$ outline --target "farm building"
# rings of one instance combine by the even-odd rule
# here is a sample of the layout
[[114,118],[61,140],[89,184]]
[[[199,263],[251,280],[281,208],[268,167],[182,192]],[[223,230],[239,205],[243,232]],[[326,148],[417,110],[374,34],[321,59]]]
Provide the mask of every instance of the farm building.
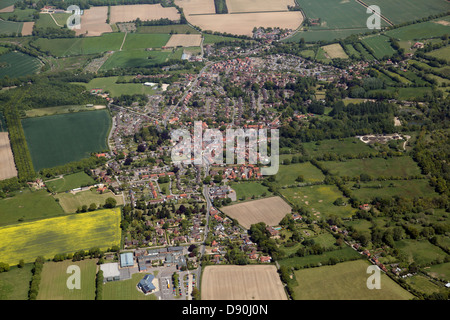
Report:
[[132,253],[124,253],[120,255],[120,264],[122,268],[128,267],[132,267],[134,266],[134,262],[133,255]]
[[153,275],[149,274],[146,274],[143,279],[142,278],[138,284],[138,288],[142,290],[145,294],[153,292],[156,288],[152,283],[155,277]]
[[100,269],[103,271],[103,275],[104,279],[105,282],[116,281],[120,280],[120,273],[118,263],[108,263],[100,265]]

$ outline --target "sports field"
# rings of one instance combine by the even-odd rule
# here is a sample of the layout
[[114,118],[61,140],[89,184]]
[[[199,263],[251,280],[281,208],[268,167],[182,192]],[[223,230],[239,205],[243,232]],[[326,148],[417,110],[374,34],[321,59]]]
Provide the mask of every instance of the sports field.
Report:
[[279,223],[285,215],[291,212],[291,208],[284,200],[279,197],[271,197],[265,199],[250,201],[220,208],[224,213],[232,218],[237,219],[240,225],[249,230],[252,224],[263,222],[270,226],[278,225]]
[[[97,265],[96,264],[96,259],[89,259],[75,262],[69,260],[58,262],[46,262],[43,267],[37,300],[95,300],[95,282]],[[81,289],[69,289],[66,283],[71,274],[67,273],[68,267],[76,264],[80,269],[80,281]]]
[[98,247],[101,249],[107,249],[115,245],[120,245],[121,237],[121,232],[120,225],[121,215],[120,208],[100,210],[86,213],[69,215],[13,225],[0,228],[0,261],[14,265],[18,264],[19,260],[22,259],[26,262],[33,262],[37,256],[43,256],[46,258],[53,258],[55,254],[72,253],[81,250],[88,250],[94,247]]
[[15,166],[13,153],[12,153],[8,132],[0,132],[0,180],[8,179],[17,176],[17,170]]
[[90,153],[102,151],[108,149],[107,142],[107,136],[109,132],[111,124],[111,119],[108,110],[99,110],[95,111],[64,114],[44,117],[22,119],[22,123],[35,170],[52,167],[83,159],[90,156]]
[[24,76],[36,73],[42,65],[38,59],[24,53],[15,51],[12,51],[7,53],[0,56],[0,74],[0,78],[7,76],[12,78],[17,77]]
[[330,266],[324,266],[316,268],[312,268],[295,271],[295,274],[298,285],[294,289],[295,300],[408,300],[414,298],[414,296],[397,284],[382,272],[380,281],[381,285],[381,289],[367,289],[367,281],[372,273],[368,274],[366,269],[371,263],[361,260],[345,262]]
[[80,172],[71,174],[61,177],[63,178],[58,178],[50,180],[44,182],[47,188],[48,188],[54,192],[58,193],[68,191],[76,188],[80,188],[82,186],[86,186],[95,184],[95,181],[88,175],[84,172]]
[[287,300],[283,285],[281,281],[274,265],[249,265],[245,266],[227,265],[221,266],[207,266],[204,271],[202,276],[201,287],[202,300]]
[[106,199],[111,197],[115,199],[118,205],[123,205],[123,196],[115,196],[110,190],[106,191],[102,194],[96,191],[96,188],[92,188],[94,189],[79,192],[71,193],[61,193],[56,195],[54,199],[58,199],[61,206],[66,213],[74,213],[85,204],[88,208],[93,202],[98,206],[96,207],[103,206],[105,203]]

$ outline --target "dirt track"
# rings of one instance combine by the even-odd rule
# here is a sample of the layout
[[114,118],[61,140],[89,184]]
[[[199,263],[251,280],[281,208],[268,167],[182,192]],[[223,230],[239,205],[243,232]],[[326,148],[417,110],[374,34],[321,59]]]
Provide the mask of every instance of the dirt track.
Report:
[[10,145],[9,137],[7,132],[0,132],[0,180],[11,178],[17,176],[17,171],[15,166],[13,154]]

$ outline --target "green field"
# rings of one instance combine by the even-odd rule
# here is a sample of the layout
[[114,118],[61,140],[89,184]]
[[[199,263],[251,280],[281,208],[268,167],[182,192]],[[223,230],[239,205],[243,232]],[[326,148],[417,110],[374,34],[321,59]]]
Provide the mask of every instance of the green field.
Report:
[[103,289],[103,300],[157,300],[156,296],[153,294],[146,295],[141,292],[137,287],[138,282],[146,275],[143,273],[134,273],[131,279],[125,280],[108,282],[104,284]]
[[293,188],[279,189],[279,191],[291,204],[306,208],[311,212],[311,218],[316,219],[333,214],[342,217],[349,217],[353,215],[355,211],[348,203],[346,206],[337,206],[332,203],[338,198],[342,198],[346,203],[346,199],[335,185],[314,185],[316,186],[297,187]]
[[18,22],[10,21],[0,20],[0,35],[17,35],[22,32],[23,23],[22,22]]
[[12,5],[19,1],[20,0],[2,0],[0,3],[0,9],[3,9]]
[[7,132],[7,128],[6,121],[2,113],[0,111],[0,132]]
[[404,22],[417,20],[432,15],[440,14],[450,10],[450,3],[444,0],[429,0],[425,1],[421,0],[404,0],[400,1],[384,0],[365,0],[364,2],[368,5],[378,5],[381,10],[381,14],[388,18],[392,22],[395,24],[403,23]]
[[294,289],[294,295],[296,300],[405,300],[412,299],[414,296],[397,284],[382,272],[380,281],[381,285],[381,289],[369,289],[367,286],[367,281],[370,275],[367,272],[367,267],[371,265],[366,261],[359,260],[341,263],[332,266],[325,266],[295,271],[295,275],[298,285]]
[[51,195],[45,190],[35,191],[25,190],[21,192],[16,192],[16,196],[0,200],[0,226],[20,223],[19,218],[24,222],[64,215],[64,211]]
[[107,149],[107,138],[111,123],[111,119],[108,110],[100,110],[96,111],[83,112],[33,118],[22,119],[22,123],[35,170],[52,167],[83,159],[90,156],[90,153],[102,151]]
[[434,265],[424,270],[429,274],[429,275],[435,278],[439,279],[443,279],[446,281],[450,282],[450,262],[449,262],[441,264],[435,265]]
[[400,40],[415,40],[426,39],[434,37],[439,37],[443,35],[448,34],[450,27],[440,24],[435,21],[446,20],[445,18],[434,20],[410,25],[387,31],[386,34],[388,36]]
[[[85,105],[67,105],[65,106],[60,106],[43,108],[27,110],[25,111],[26,117],[39,117],[53,115],[70,113],[86,111],[91,111],[96,110],[92,107],[89,107]],[[78,84],[87,85],[84,83],[76,83]]]
[[135,49],[137,50],[132,50],[115,52],[102,66],[100,69],[101,71],[108,70],[116,68],[128,68],[149,67],[166,62],[167,61],[172,58],[175,59],[182,56],[176,53],[182,52],[182,49],[170,50],[162,50],[146,51],[143,49]]
[[354,177],[363,174],[367,174],[375,178],[382,176],[387,177],[395,176],[396,177],[407,177],[413,175],[420,175],[421,171],[417,164],[408,156],[404,156],[400,157],[397,157],[385,159],[384,158],[360,159],[352,159],[344,161],[329,161],[321,162],[322,165],[332,173],[337,175]]
[[160,48],[166,44],[170,38],[170,36],[168,33],[164,34],[148,34],[130,33],[132,34],[127,34],[125,42],[123,46],[122,50],[132,50],[137,49],[156,48]]
[[67,191],[84,186],[92,185],[96,183],[91,177],[84,172],[80,172],[78,173],[72,174],[64,176],[63,177],[47,181],[44,182],[47,187],[54,192],[58,193]]
[[[366,203],[377,197],[385,198],[389,198],[397,196],[413,198],[416,197],[434,197],[438,195],[430,185],[428,179],[424,179],[420,180],[408,180],[376,181],[360,183],[360,189],[356,188],[352,190],[352,194],[358,199]],[[351,188],[355,183],[348,183],[347,187]]]
[[378,36],[373,36],[367,37],[362,40],[365,45],[373,50],[373,55],[379,60],[386,56],[390,57],[397,52],[392,48],[391,44],[390,46],[390,41],[388,37],[381,35],[376,35]]
[[21,258],[26,262],[31,262],[35,260],[37,256],[42,256],[47,259],[52,259],[56,254],[71,253],[81,250],[88,250],[94,247],[104,250],[116,245],[120,245],[121,239],[121,231],[120,227],[121,215],[121,208],[100,210],[86,213],[68,215],[40,220],[32,222],[26,222],[10,226],[0,227],[0,261],[13,265],[17,264]]
[[189,25],[163,25],[161,26],[141,26],[137,27],[137,32],[139,33],[164,34],[172,34],[170,33],[177,34],[199,34],[200,32],[194,28]]
[[294,268],[296,267],[300,268],[307,267],[312,265],[317,266],[325,264],[333,257],[339,260],[345,261],[350,259],[352,260],[360,258],[361,256],[358,252],[351,248],[346,245],[344,248],[332,251],[327,251],[321,254],[317,255],[310,255],[302,257],[296,257],[279,260],[279,264],[282,266],[286,266]]
[[443,250],[438,247],[433,245],[427,240],[418,240],[406,239],[404,240],[396,241],[395,246],[406,258],[409,263],[415,262],[419,265],[427,264],[437,259],[445,259],[446,254]]
[[433,52],[428,53],[428,55],[439,59],[443,59],[447,61],[448,62],[450,62],[450,46],[447,46],[440,49],[432,51]]
[[[96,78],[92,79],[89,83],[77,83],[85,86],[88,90],[97,89],[103,89],[104,92],[109,92],[111,97],[117,97],[121,95],[127,94],[131,95],[136,94],[148,94],[150,95],[154,93],[154,91],[150,86],[145,86],[141,83],[115,83],[119,77],[104,77],[102,78]],[[133,77],[124,77],[127,79],[131,79]]]
[[255,182],[244,182],[240,183],[232,183],[231,188],[236,191],[236,194],[237,200],[243,199],[244,196],[246,200],[250,200],[254,195],[255,197],[256,198],[260,198],[265,192],[266,196],[272,195],[271,194],[271,192],[269,192],[267,187],[262,185],[261,183]]
[[317,142],[313,142],[301,143],[304,149],[306,154],[315,157],[322,157],[324,154],[333,153],[337,155],[348,155],[371,154],[376,154],[377,151],[357,138],[345,138],[343,139],[324,140]]
[[319,169],[318,169],[309,162],[303,163],[298,163],[286,165],[280,165],[279,170],[275,177],[276,183],[281,186],[297,185],[302,182],[297,182],[296,180],[299,176],[303,176],[304,182],[318,182],[323,181],[325,177]]
[[26,264],[23,268],[19,268],[15,266],[10,268],[9,272],[0,273],[0,300],[28,300],[28,291],[29,291],[33,265],[31,264]]
[[414,275],[414,276],[406,278],[405,280],[407,284],[411,286],[413,289],[426,294],[432,294],[439,291],[445,289],[435,284],[423,275]]
[[12,78],[29,75],[38,72],[42,65],[38,59],[29,55],[16,51],[12,51],[7,53],[0,56],[0,78],[4,78],[6,76]]
[[[37,300],[95,300],[95,282],[97,265],[96,264],[96,259],[89,259],[75,262],[69,260],[58,262],[46,262],[43,267]],[[66,283],[71,274],[67,272],[68,267],[72,265],[77,265],[80,269],[81,280],[80,278],[81,289],[69,289]]]
[[95,203],[97,206],[103,206],[107,198],[111,197],[116,199],[117,205],[123,205],[123,200],[122,196],[115,196],[111,191],[105,192],[102,194],[98,193],[95,187],[93,189],[80,192],[75,193],[77,194],[67,193],[61,193],[56,195],[55,198],[59,200],[59,203],[63,209],[67,213],[74,213],[85,204],[88,208],[91,203]]
[[33,21],[33,13],[36,11],[33,9],[15,9],[14,12],[8,12],[0,13],[0,18],[4,20],[7,20],[14,17],[16,18],[16,21],[27,22]]

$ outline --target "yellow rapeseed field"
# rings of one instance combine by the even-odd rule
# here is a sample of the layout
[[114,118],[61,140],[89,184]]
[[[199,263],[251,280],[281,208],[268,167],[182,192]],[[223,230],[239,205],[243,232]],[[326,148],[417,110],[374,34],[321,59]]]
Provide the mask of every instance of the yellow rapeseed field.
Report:
[[46,258],[53,258],[55,254],[72,253],[81,250],[88,250],[94,247],[98,247],[102,249],[106,249],[116,245],[120,245],[121,235],[120,223],[121,219],[120,208],[107,209],[78,214],[73,214],[64,216],[7,226],[0,228],[0,262],[4,262],[14,266],[22,259],[26,262],[33,262],[37,256],[43,256]]

